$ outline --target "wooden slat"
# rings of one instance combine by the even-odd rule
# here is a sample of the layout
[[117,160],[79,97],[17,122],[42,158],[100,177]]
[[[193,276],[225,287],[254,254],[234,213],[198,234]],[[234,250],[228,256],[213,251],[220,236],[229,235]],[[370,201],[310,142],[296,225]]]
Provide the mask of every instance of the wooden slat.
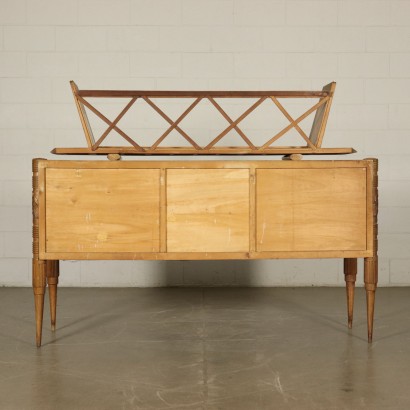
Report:
[[283,161],[271,160],[261,161],[257,159],[251,160],[205,160],[191,161],[181,160],[129,161],[113,161],[79,160],[41,160],[39,163],[39,168],[78,169],[151,169],[153,168],[158,169],[164,168],[169,169],[215,169],[236,168],[247,169],[251,167],[258,169],[325,169],[334,168],[337,163],[337,168],[363,168],[368,166],[369,161],[365,160],[330,160],[288,161]]
[[313,144],[318,147],[321,147],[326,126],[336,86],[336,82],[332,82],[323,87],[323,91],[329,92],[328,97],[325,105],[321,105],[316,112],[309,137]]
[[46,249],[46,206],[45,208],[46,201],[46,187],[45,180],[46,172],[43,161],[38,162],[38,189],[39,199],[38,197],[39,205],[38,209],[39,213],[38,217],[39,225],[39,249]]
[[317,98],[326,97],[329,93],[326,91],[204,91],[168,91],[146,90],[79,90],[78,95],[82,97],[113,98],[140,97],[144,96],[154,98],[188,98],[207,97],[209,96],[215,98],[255,98],[264,96],[267,97],[274,96],[280,98]]
[[162,253],[144,252],[113,252],[95,253],[85,252],[81,253],[67,252],[55,252],[45,253],[41,251],[39,255],[41,259],[46,260],[141,260],[238,260],[261,259],[307,259],[330,258],[363,258],[372,256],[372,251],[349,251],[338,250],[334,251],[314,251],[288,252],[284,251],[268,252],[171,252]]
[[167,196],[166,192],[167,176],[167,171],[165,168],[161,168],[160,171],[160,252],[166,252],[167,250]]
[[250,252],[256,252],[256,203],[257,199],[256,186],[256,168],[251,166],[249,169],[250,176],[249,174],[249,248]]
[[357,152],[352,148],[348,147],[344,148],[321,148],[313,149],[306,147],[282,147],[268,147],[263,150],[255,150],[245,147],[214,147],[208,150],[202,149],[199,151],[194,148],[188,147],[158,147],[154,150],[150,151],[150,147],[143,147],[144,151],[135,149],[132,147],[99,147],[94,151],[90,148],[67,148],[63,147],[59,148],[54,148],[51,153],[61,155],[105,155],[115,153],[123,155],[144,155],[148,153],[154,155],[243,155],[277,155],[298,154],[311,155],[315,154],[330,155],[350,154]]
[[377,191],[378,187],[378,178],[377,174],[378,170],[378,163],[377,159],[371,158],[367,161],[367,196],[368,200],[367,207],[367,222],[368,226],[367,235],[367,247],[374,252],[373,256],[377,256],[377,205],[378,195]]
[[70,81],[70,84],[74,98],[75,102],[79,115],[88,146],[91,147],[93,146],[95,142],[93,134],[88,118],[87,114],[83,105],[79,100],[78,95],[79,97],[79,91],[78,87],[74,81]]

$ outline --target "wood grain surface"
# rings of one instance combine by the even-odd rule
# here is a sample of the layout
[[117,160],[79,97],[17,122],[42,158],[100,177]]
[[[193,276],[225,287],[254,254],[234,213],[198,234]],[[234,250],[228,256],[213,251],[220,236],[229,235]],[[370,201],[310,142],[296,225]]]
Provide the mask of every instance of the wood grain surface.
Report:
[[101,252],[159,252],[159,211],[160,173],[158,169],[47,169],[46,176],[46,248],[48,252],[86,252],[90,253]]
[[167,171],[167,251],[172,252],[234,252],[249,251],[249,169],[243,169],[179,169]]
[[308,251],[331,250],[366,250],[366,168],[335,168],[333,169],[261,169],[257,170],[257,251]]

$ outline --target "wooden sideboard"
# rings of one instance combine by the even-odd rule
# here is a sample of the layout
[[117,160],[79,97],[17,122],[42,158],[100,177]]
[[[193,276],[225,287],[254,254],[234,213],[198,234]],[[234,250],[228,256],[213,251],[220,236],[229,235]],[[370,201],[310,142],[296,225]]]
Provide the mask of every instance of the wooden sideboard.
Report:
[[52,331],[55,329],[57,288],[60,260],[191,260],[309,258],[343,258],[348,307],[348,327],[352,326],[354,289],[357,271],[357,258],[364,258],[364,280],[367,297],[368,341],[372,340],[374,298],[377,282],[377,159],[328,161],[324,160],[285,161],[255,160],[239,161],[218,160],[206,161],[75,161],[33,159],[33,286],[35,298],[36,332],[37,347],[41,345],[42,323],[45,288],[49,287]]

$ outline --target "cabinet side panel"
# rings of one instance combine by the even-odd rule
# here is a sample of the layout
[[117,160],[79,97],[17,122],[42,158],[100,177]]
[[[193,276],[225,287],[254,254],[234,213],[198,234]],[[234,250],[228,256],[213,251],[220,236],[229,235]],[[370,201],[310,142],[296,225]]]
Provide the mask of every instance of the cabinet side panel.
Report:
[[366,250],[366,168],[330,168],[328,169],[263,169],[257,170],[257,251],[327,251]]
[[167,174],[167,252],[249,252],[249,169],[168,169]]
[[156,169],[75,169],[47,168],[46,173],[46,252],[159,252],[159,217],[160,171]]

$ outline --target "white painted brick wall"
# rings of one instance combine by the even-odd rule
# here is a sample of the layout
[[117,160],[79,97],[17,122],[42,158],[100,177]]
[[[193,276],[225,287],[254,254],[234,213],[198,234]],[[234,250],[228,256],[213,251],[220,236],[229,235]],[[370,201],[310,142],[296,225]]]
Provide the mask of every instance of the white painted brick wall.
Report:
[[131,0],[131,13],[130,11],[131,20],[130,24],[138,26],[180,26],[182,21],[181,0]]
[[189,78],[228,78],[233,76],[234,68],[234,61],[232,53],[188,53],[182,55],[182,76]]
[[[75,25],[79,23],[78,3],[84,3],[84,1],[54,0],[32,0],[24,1],[18,0],[25,4],[25,10],[23,11],[24,19],[23,21],[30,25],[43,25],[50,26],[71,25]],[[98,14],[98,8],[94,11]]]
[[0,3],[0,24],[5,25],[12,25],[25,24],[27,15],[26,14],[26,0],[2,0]]
[[238,53],[234,55],[234,73],[236,77],[241,78],[283,78],[285,75],[286,55],[282,53],[247,53]]
[[390,64],[390,72],[393,77],[398,78],[407,78],[409,77],[410,67],[410,53],[396,53],[398,54],[393,54],[391,55]]
[[115,4],[110,0],[82,0],[78,2],[78,21],[79,25],[100,25],[104,26],[119,25],[126,25],[130,24],[130,0],[115,0]]
[[[313,27],[292,27],[277,25],[279,26],[263,27],[262,30],[262,37],[263,51],[277,53],[292,53],[296,52],[303,53],[312,53],[317,50],[316,43],[317,34],[318,30]],[[257,40],[251,45],[257,48]],[[255,51],[254,49],[249,51]]]
[[252,1],[244,0],[236,0],[234,6],[234,23],[238,26],[249,26],[256,27],[267,26],[271,27],[277,25],[277,26],[284,25],[286,13],[286,2],[282,1],[276,1],[256,0]]
[[107,46],[108,40],[107,31],[108,31],[106,27],[92,26],[75,27],[69,26],[59,26],[55,28],[55,35],[53,39],[55,38],[55,44],[54,49],[58,52],[71,52],[75,53],[86,52],[92,52],[94,53],[107,51]]
[[394,26],[408,26],[409,22],[408,21],[408,17],[410,13],[410,3],[407,1],[392,1],[391,8],[391,24]]
[[[366,32],[366,52],[387,52],[391,53],[402,52],[410,52],[410,43],[409,39],[410,27],[406,26],[391,26],[379,27],[380,26],[373,27],[367,27]],[[407,4],[407,1],[397,1],[396,4],[403,7]]]
[[[198,26],[200,27],[191,26],[183,27],[165,26],[159,28],[159,48],[163,52],[193,52],[191,53],[207,52],[211,51],[211,33],[208,27]],[[152,41],[147,44],[150,46],[149,50],[154,50],[158,48],[158,41],[155,45]],[[158,34],[156,33],[151,33],[150,37],[157,40]],[[217,49],[212,48],[212,51],[222,51]],[[225,29],[219,27],[215,30]]]
[[[0,0],[0,286],[27,286],[31,285],[31,158],[36,157],[53,158],[49,151],[55,146],[83,144],[83,137],[68,82],[72,78],[83,88],[158,89],[317,89],[334,79],[338,84],[325,141],[326,146],[354,146],[358,152],[350,158],[380,157],[380,240],[379,282],[383,286],[410,284],[410,0],[118,0]],[[218,262],[62,262],[61,284],[68,286],[220,286],[343,285],[342,262],[338,260]],[[154,113],[147,113],[143,123],[150,127],[162,123]],[[174,106],[171,113],[179,112]]]
[[[286,1],[286,21],[289,26],[315,26],[319,27],[326,26],[336,26],[338,17],[338,2],[333,0],[309,1],[302,0],[300,1]],[[263,13],[262,9],[261,13]]]
[[55,27],[31,26],[4,26],[4,50],[27,52],[30,51],[36,51],[53,52],[55,49]]
[[26,54],[27,64],[26,62],[27,67],[26,71],[28,77],[52,78],[73,75],[78,75],[78,59],[83,55],[56,52],[48,53],[29,53]]
[[133,77],[170,77],[172,78],[181,76],[181,56],[179,53],[157,52],[151,53],[144,52],[140,53],[132,53],[130,56],[130,75]]
[[25,53],[21,52],[2,52],[0,55],[0,74],[1,78],[20,77],[24,77],[27,73],[27,66],[26,61],[27,57]]
[[387,53],[352,53],[340,53],[338,56],[339,75],[345,78],[381,78],[389,76],[389,70],[391,62],[390,55]]
[[[107,33],[103,33],[99,39],[95,38],[94,42],[97,41],[101,41],[101,47],[105,46],[108,51],[115,52],[131,52],[129,51],[139,52],[143,51],[150,52],[158,50],[160,41],[159,28],[154,26],[132,26],[128,27],[112,27],[98,28],[98,29]],[[89,42],[88,46],[90,51],[97,51],[92,49],[93,45]],[[162,51],[176,51],[165,47],[164,47]]]
[[52,81],[48,78],[35,79],[33,78],[0,78],[0,101],[4,104],[16,103],[21,104],[31,104],[52,102]]
[[[233,24],[234,16],[234,0],[212,0],[202,1],[182,0],[182,25],[193,26],[204,25],[212,28],[214,26],[228,26]],[[153,7],[152,3],[150,7]]]
[[385,26],[390,24],[390,7],[394,10],[395,5],[393,1],[389,0],[385,1],[379,0],[376,1],[372,0],[364,1],[350,0],[338,1],[338,24],[345,26],[360,26],[364,27],[369,26]]

